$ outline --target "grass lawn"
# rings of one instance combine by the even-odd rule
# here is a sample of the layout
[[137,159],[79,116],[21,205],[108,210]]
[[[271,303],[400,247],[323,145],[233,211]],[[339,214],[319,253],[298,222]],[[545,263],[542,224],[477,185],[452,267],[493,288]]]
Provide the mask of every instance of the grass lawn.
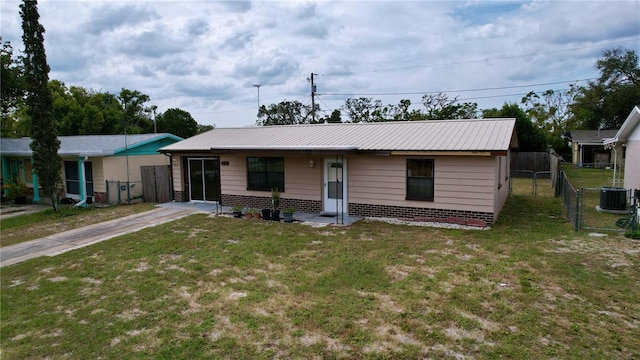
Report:
[[[562,171],[564,171],[574,188],[579,189],[583,187],[588,188],[592,188],[609,187],[613,186],[613,169],[580,168],[574,167],[569,164],[561,166]],[[624,172],[620,170],[616,174],[616,179],[620,182],[624,177]],[[621,184],[616,185],[621,187]]]
[[18,216],[5,219],[0,222],[0,231],[2,235],[0,238],[0,247],[14,244],[89,225],[118,218],[152,209],[156,206],[152,204],[139,203],[141,204],[103,207],[93,207],[81,208],[70,206],[62,206],[57,213],[50,209],[31,214]]
[[640,357],[640,242],[616,234],[600,237],[573,231],[563,215],[559,198],[514,196],[509,200],[498,223],[490,230],[465,231],[394,225],[366,220],[352,226],[315,228],[299,225],[196,215],[50,258],[41,258],[1,269],[0,347],[2,359],[46,358],[105,359],[138,358],[169,359],[218,358],[355,358],[374,359],[399,358],[516,358],[607,359]]

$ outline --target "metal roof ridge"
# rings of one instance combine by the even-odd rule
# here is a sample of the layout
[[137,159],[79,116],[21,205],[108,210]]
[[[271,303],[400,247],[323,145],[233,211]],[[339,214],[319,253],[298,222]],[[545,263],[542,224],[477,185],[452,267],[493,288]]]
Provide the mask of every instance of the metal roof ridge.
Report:
[[398,120],[374,122],[362,122],[354,123],[350,122],[330,123],[306,124],[295,124],[273,125],[254,125],[242,127],[241,126],[221,127],[214,128],[213,130],[232,129],[243,129],[241,130],[252,129],[279,128],[285,127],[289,128],[300,127],[308,128],[306,127],[335,126],[370,126],[396,124],[411,124],[434,123],[465,122],[496,121],[512,121],[516,118],[511,117],[507,118],[482,118],[460,119],[433,119],[417,120],[413,121],[409,120]]

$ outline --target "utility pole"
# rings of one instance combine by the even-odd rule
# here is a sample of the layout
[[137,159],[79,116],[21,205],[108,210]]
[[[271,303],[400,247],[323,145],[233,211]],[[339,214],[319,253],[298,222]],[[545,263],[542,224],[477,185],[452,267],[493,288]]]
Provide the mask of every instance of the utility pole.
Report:
[[259,115],[260,107],[260,93],[259,88],[263,85],[259,84],[255,84],[252,86],[257,88],[257,93],[258,109],[258,113]]
[[315,100],[316,86],[314,80],[314,73],[311,73],[310,81],[311,85],[311,93],[312,113],[312,123],[315,123]]

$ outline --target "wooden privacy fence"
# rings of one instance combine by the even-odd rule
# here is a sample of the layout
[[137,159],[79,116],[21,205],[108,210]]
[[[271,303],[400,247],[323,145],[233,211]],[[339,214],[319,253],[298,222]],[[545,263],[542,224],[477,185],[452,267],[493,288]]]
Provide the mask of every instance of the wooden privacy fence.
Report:
[[170,172],[170,167],[167,165],[161,165],[159,166],[141,166],[141,170],[143,193],[143,198],[145,202],[154,203],[164,203],[172,201],[172,188]]
[[550,153],[546,152],[511,152],[511,161],[510,166],[511,170],[527,170],[537,172],[550,171]]

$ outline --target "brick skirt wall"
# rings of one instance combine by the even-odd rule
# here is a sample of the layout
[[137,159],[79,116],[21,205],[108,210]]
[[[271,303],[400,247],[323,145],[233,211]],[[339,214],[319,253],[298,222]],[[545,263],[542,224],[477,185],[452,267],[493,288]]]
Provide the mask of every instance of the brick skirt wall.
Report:
[[[239,205],[245,208],[268,209],[272,208],[271,196],[266,197],[235,195],[222,194],[222,205],[229,206]],[[293,199],[287,199],[281,198],[279,207],[282,211],[287,208],[294,208],[296,212],[313,213],[318,213],[323,210],[321,201]]]
[[493,213],[455,210],[425,208],[407,207],[379,205],[353,203],[349,203],[349,214],[367,217],[382,217],[426,221],[450,222],[465,223],[474,222],[474,220],[478,220],[490,226],[493,222]]
[[185,202],[189,201],[188,195],[186,192],[182,191],[174,191],[173,193],[175,201],[180,202]]
[[107,201],[106,193],[104,192],[94,192],[94,202],[97,203],[106,203]]

